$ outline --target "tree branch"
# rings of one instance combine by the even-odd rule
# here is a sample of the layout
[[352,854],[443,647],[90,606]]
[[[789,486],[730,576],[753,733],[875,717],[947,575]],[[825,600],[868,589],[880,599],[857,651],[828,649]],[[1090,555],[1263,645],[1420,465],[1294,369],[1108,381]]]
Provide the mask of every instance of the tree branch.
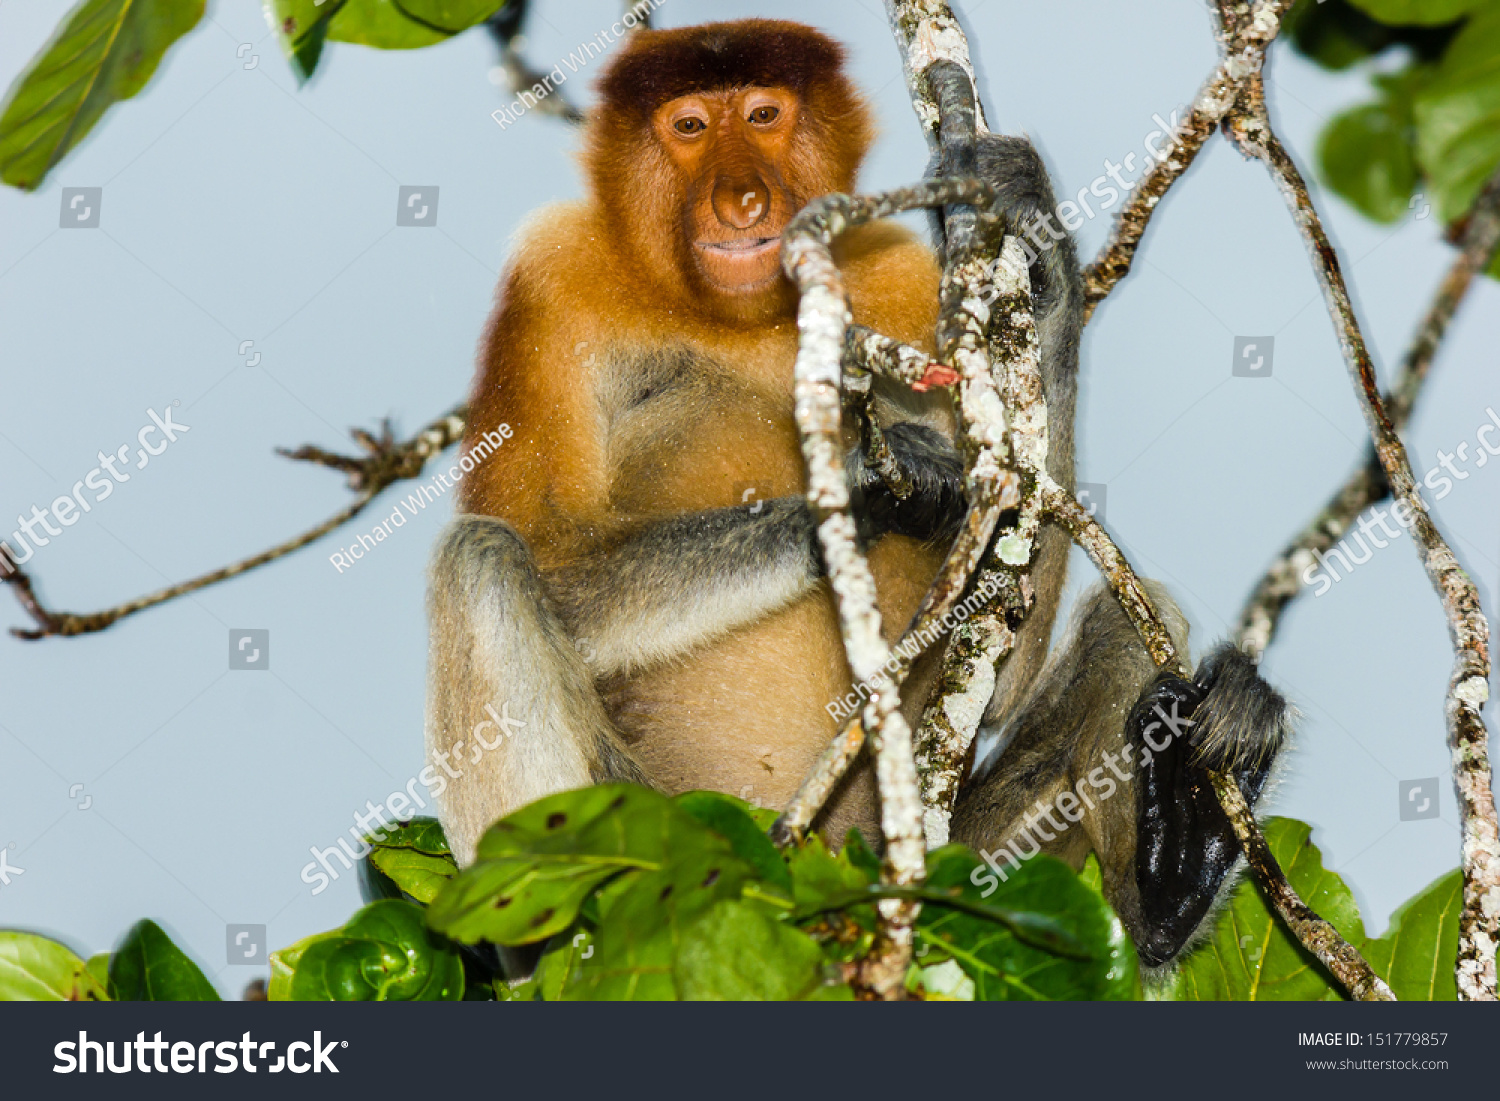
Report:
[[1433,522],[1421,497],[1404,446],[1383,403],[1371,359],[1336,257],[1299,171],[1270,125],[1261,80],[1252,79],[1227,123],[1227,132],[1246,155],[1261,160],[1270,171],[1309,250],[1378,457],[1394,498],[1408,509],[1425,568],[1442,601],[1454,642],[1455,660],[1446,707],[1463,834],[1464,904],[1460,917],[1457,988],[1461,1000],[1496,1000],[1496,942],[1500,935],[1500,832],[1497,827],[1483,705],[1487,701],[1490,667],[1487,624],[1475,588]]
[[419,477],[429,459],[461,439],[465,428],[467,409],[460,405],[402,444],[394,440],[389,422],[383,422],[380,437],[355,428],[351,433],[367,454],[362,458],[349,458],[306,445],[294,452],[278,449],[283,456],[344,471],[358,496],[354,502],[323,523],[265,551],[222,568],[109,609],[87,614],[48,611],[36,595],[31,577],[15,563],[8,549],[0,543],[0,580],[13,587],[18,600],[37,626],[33,629],[11,628],[13,636],[30,641],[51,637],[70,637],[101,631],[130,615],[232,578],[298,550],[358,516],[377,495],[394,482]]

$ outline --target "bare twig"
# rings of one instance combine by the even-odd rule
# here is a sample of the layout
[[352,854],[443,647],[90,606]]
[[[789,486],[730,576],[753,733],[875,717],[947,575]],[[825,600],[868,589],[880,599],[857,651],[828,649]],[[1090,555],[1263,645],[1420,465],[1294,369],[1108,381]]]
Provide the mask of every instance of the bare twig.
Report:
[[1408,509],[1425,568],[1442,601],[1455,646],[1455,662],[1446,707],[1463,832],[1464,904],[1460,917],[1457,986],[1461,1000],[1496,1000],[1496,942],[1500,935],[1500,839],[1491,784],[1487,737],[1481,709],[1487,700],[1490,668],[1487,626],[1475,587],[1432,521],[1421,496],[1404,447],[1381,398],[1375,371],[1336,257],[1298,168],[1271,128],[1261,81],[1251,80],[1227,123],[1228,133],[1246,155],[1261,160],[1271,172],[1306,243],[1323,291],[1378,457],[1394,497]]
[[[1241,614],[1237,637],[1238,644],[1252,654],[1262,654],[1270,645],[1285,607],[1302,591],[1304,574],[1316,563],[1315,555],[1330,550],[1368,508],[1389,496],[1389,485],[1372,445],[1358,469],[1333,496],[1311,523],[1284,549],[1256,587]],[[1444,279],[1406,354],[1399,375],[1382,397],[1393,426],[1399,432],[1409,419],[1436,354],[1459,307],[1477,275],[1488,267],[1500,249],[1500,172],[1495,173],[1464,220],[1459,254]]]
[[33,629],[11,628],[13,636],[26,640],[83,635],[104,630],[120,620],[141,611],[232,578],[298,550],[358,516],[379,493],[396,481],[419,477],[429,459],[462,438],[467,410],[461,405],[429,425],[411,439],[398,444],[393,438],[389,423],[384,423],[379,438],[356,428],[352,434],[368,454],[362,458],[350,458],[308,446],[293,452],[279,450],[282,455],[344,471],[358,496],[354,502],[321,524],[265,551],[222,568],[109,609],[87,614],[48,611],[36,596],[31,578],[15,564],[7,549],[0,545],[0,579],[14,587],[17,599],[37,626]]
[[[1279,32],[1281,21],[1296,0],[1263,0],[1252,14],[1236,17],[1235,28],[1244,20],[1244,33],[1220,36],[1227,50],[1224,58],[1202,88],[1172,137],[1167,158],[1154,164],[1132,189],[1131,197],[1117,217],[1108,242],[1096,260],[1085,271],[1086,306],[1089,315],[1129,272],[1134,258],[1155,209],[1170,187],[1184,174],[1210,136],[1233,107],[1247,79],[1261,71],[1267,49]],[[1241,12],[1245,5],[1231,6]]]
[[572,104],[562,90],[542,83],[548,74],[533,67],[525,56],[526,41],[522,28],[529,10],[530,0],[513,0],[485,22],[500,51],[500,64],[506,75],[509,90],[513,96],[529,92],[541,85],[544,91],[535,97],[534,111],[577,125],[585,121],[585,114]]

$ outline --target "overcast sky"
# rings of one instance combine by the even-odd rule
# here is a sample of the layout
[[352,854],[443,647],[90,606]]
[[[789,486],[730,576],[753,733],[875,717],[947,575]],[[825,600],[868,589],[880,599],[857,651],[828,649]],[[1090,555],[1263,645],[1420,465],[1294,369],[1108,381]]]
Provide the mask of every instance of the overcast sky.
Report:
[[[271,449],[308,443],[347,451],[346,429],[388,416],[409,432],[461,400],[512,231],[540,203],[579,195],[574,130],[534,112],[502,130],[489,115],[511,98],[490,80],[495,50],[482,32],[407,54],[331,43],[316,79],[299,90],[252,0],[210,0],[208,20],[175,47],[145,93],[113,110],[35,195],[0,189],[0,533],[34,505],[47,506],[128,441],[128,477],[28,563],[51,606],[89,612],[214,568],[317,524],[350,499],[337,473],[281,460]],[[450,503],[436,503],[343,573],[328,558],[394,509],[411,486],[390,491],[354,524],[289,559],[81,640],[0,641],[0,846],[20,873],[0,888],[0,926],[42,930],[86,953],[107,950],[135,919],[151,916],[173,931],[228,996],[259,972],[227,963],[226,927],[267,925],[271,949],[344,922],[360,902],[352,874],[315,896],[299,874],[311,856],[421,769],[425,646],[422,569]],[[1254,580],[1348,473],[1365,448],[1362,420],[1303,248],[1267,175],[1216,138],[1159,210],[1134,272],[1088,327],[1083,355],[1078,478],[1105,487],[1105,520],[1142,571],[1168,582],[1191,618],[1199,650],[1229,631]],[[1370,932],[1382,932],[1392,909],[1458,862],[1460,839],[1444,741],[1443,700],[1452,660],[1443,617],[1407,535],[1289,614],[1264,667],[1304,715],[1271,810],[1308,820],[1327,863],[1353,886]],[[1216,60],[1207,9],[1197,0],[1125,5],[1088,0],[976,0],[964,9],[994,128],[1033,136],[1067,195],[1141,151],[1147,135],[1189,101]],[[1418,477],[1465,443],[1471,462],[1434,514],[1492,609],[1500,557],[1500,466],[1474,461],[1475,435],[1499,404],[1500,287],[1488,280],[1471,295],[1438,361],[1409,437]],[[853,74],[874,102],[883,131],[862,179],[867,190],[902,185],[921,175],[927,156],[877,0],[664,1],[660,26],[753,15],[815,20],[850,46]],[[1379,228],[1323,191],[1316,192],[1381,368],[1398,360],[1450,257],[1432,217]],[[1365,74],[1328,75],[1278,46],[1270,71],[1272,114],[1306,168],[1326,120],[1368,94]],[[538,0],[527,49],[539,68],[549,68],[615,21],[613,0]],[[62,4],[0,5],[0,84],[9,84],[50,35]],[[97,228],[60,229],[63,188],[102,187]],[[401,186],[439,189],[432,228],[395,225]],[[1275,338],[1269,376],[1233,377],[1235,337]],[[1437,818],[1402,822],[1399,783],[1436,777]],[[269,631],[268,667],[230,670],[230,635],[237,630]],[[138,434],[169,409],[179,437],[138,468]],[[1102,216],[1077,234],[1088,257],[1108,232]],[[585,104],[598,61],[563,86]],[[1072,588],[1092,581],[1092,567],[1075,555]],[[0,625],[26,624],[6,596]]]

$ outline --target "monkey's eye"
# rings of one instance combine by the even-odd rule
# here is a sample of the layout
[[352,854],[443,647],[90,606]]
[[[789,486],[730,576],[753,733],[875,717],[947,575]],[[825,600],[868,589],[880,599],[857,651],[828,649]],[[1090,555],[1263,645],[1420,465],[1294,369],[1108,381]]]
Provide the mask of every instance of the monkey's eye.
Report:
[[758,125],[766,125],[774,121],[779,115],[779,108],[767,105],[755,108],[749,115],[749,122]]
[[695,135],[706,129],[706,123],[701,119],[693,116],[689,116],[678,120],[673,124],[676,131],[681,134],[689,136]]

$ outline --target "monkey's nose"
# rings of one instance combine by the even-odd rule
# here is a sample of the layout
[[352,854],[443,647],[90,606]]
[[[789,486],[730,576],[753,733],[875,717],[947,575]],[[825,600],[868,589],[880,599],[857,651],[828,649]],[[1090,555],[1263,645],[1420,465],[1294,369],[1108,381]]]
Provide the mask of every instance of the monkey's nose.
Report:
[[721,178],[715,185],[712,197],[714,211],[721,223],[742,230],[751,228],[763,219],[769,211],[770,197],[768,188],[758,177],[750,176],[738,179]]

